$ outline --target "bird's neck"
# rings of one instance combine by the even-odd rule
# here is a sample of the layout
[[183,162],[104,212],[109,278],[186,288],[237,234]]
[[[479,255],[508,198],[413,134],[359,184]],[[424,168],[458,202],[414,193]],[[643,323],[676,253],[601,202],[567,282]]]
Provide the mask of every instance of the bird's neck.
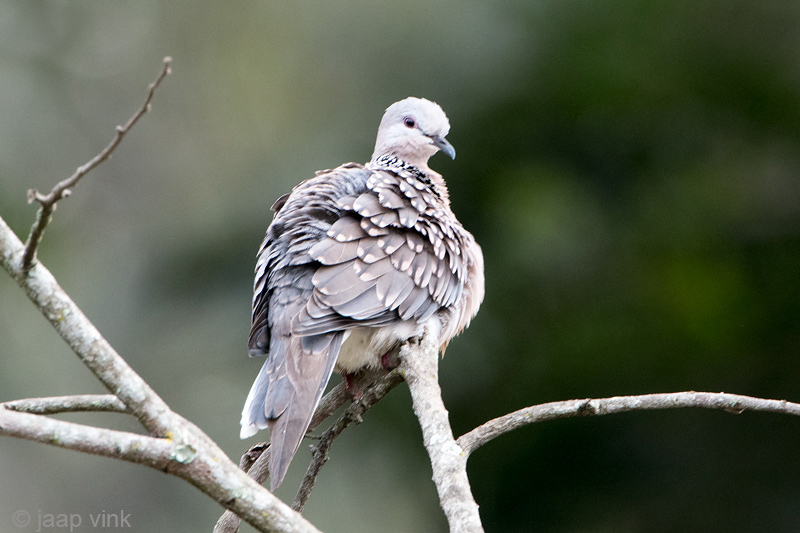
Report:
[[442,176],[428,167],[427,164],[421,165],[415,165],[405,161],[397,155],[391,154],[386,154],[372,159],[368,165],[374,168],[386,169],[395,173],[402,178],[410,182],[416,182],[424,184],[435,196],[441,200],[442,204],[449,208],[450,203],[449,198],[449,192]]

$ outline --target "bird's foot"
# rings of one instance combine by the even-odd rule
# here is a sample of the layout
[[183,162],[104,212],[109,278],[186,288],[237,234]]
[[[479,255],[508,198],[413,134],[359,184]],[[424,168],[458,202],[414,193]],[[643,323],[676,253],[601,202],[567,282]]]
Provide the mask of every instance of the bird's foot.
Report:
[[359,401],[363,396],[363,388],[357,387],[355,383],[355,374],[347,372],[343,372],[342,375],[345,381],[346,388],[351,397],[353,401]]
[[381,365],[385,370],[390,371],[398,367],[400,363],[399,356],[399,350],[390,350],[384,354],[381,358]]

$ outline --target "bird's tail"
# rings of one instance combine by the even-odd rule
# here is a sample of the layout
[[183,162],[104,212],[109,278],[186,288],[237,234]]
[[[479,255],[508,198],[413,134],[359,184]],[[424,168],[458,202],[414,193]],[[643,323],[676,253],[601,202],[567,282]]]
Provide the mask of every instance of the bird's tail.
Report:
[[280,485],[297,450],[307,430],[314,412],[328,383],[342,344],[343,332],[300,338],[296,337],[273,343],[269,357],[252,387],[243,411],[241,437],[245,438],[254,434],[260,429],[268,427],[270,431],[270,489],[274,491]]

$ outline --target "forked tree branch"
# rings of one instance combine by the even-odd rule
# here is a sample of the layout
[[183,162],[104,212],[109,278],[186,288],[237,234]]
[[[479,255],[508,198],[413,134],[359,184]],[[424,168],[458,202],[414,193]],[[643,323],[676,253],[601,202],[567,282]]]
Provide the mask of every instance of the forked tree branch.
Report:
[[457,442],[467,456],[484,444],[499,436],[529,424],[557,419],[584,416],[596,416],[633,411],[656,410],[691,407],[720,410],[733,414],[739,414],[747,410],[778,413],[800,416],[800,404],[779,400],[764,399],[732,394],[688,391],[684,392],[651,394],[645,395],[562,401],[543,404],[527,407],[489,421],[458,438]]
[[[356,410],[361,416],[403,379],[395,372],[388,372],[382,369],[364,370],[353,377],[353,390],[364,391],[361,399],[353,403],[348,409]],[[321,438],[316,447],[318,451],[305,476],[294,502],[293,507],[299,504],[303,507],[307,501],[316,478],[327,460],[325,449],[320,450],[324,445],[329,449],[333,441],[341,432],[335,429],[341,421],[341,417]],[[268,444],[264,442],[254,445],[241,457],[240,466],[250,477],[260,484],[265,484],[269,476],[268,466],[270,453]],[[342,406],[353,400],[344,382],[337,385],[324,396],[316,410],[308,429],[309,433],[316,429]],[[242,520],[232,511],[225,511],[215,524],[214,533],[237,533]],[[345,413],[342,418],[349,416]],[[313,468],[315,461],[318,465]]]
[[[260,531],[317,532],[316,528],[240,470],[208,436],[193,424],[171,410],[166,404],[108,343],[58,284],[50,272],[38,261],[26,272],[22,267],[23,244],[0,217],[0,264],[25,291],[29,297],[81,360],[142,424],[149,433],[149,437],[88,427],[3,408],[0,409],[0,435],[26,439],[85,452],[103,455],[120,447],[118,457],[156,468],[185,479],[224,506],[233,510]],[[163,467],[164,455],[168,451],[169,463]],[[24,408],[29,401],[23,400],[20,405]],[[139,449],[137,443],[149,443]],[[159,446],[156,441],[166,443]]]
[[474,533],[483,532],[477,504],[472,494],[466,470],[466,456],[455,441],[449,421],[448,413],[444,405],[438,380],[438,358],[439,348],[433,335],[426,329],[419,343],[406,343],[402,348],[400,354],[401,364],[400,368],[403,372],[411,393],[413,408],[422,430],[423,441],[432,464],[433,478],[439,497],[441,506],[446,516],[452,533]]
[[69,177],[56,184],[48,194],[44,195],[35,189],[28,189],[28,203],[38,202],[40,206],[26,242],[21,264],[24,271],[30,269],[36,259],[37,248],[43,236],[45,229],[50,222],[58,201],[70,194],[71,190],[80,180],[85,175],[110,157],[124,137],[143,115],[150,110],[150,104],[156,90],[167,75],[171,73],[171,57],[165,57],[163,61],[163,69],[154,82],[150,84],[144,103],[130,118],[123,126],[117,126],[113,137],[107,146],[99,153],[85,164],[77,168],[75,172]]
[[[0,403],[0,436],[9,436],[149,466],[186,480],[261,531],[314,532],[318,530],[261,486],[268,474],[264,466],[270,451],[260,444],[243,457],[243,467],[250,466],[249,476],[235,465],[205,433],[172,410],[116,352],[58,284],[53,276],[36,258],[37,249],[58,201],[66,196],[82,177],[109,157],[136,122],[148,111],[155,91],[170,70],[170,58],[165,58],[162,72],[150,86],[143,106],[122,126],[118,126],[110,143],[97,155],[45,195],[31,189],[28,201],[41,204],[25,245],[0,217],[0,264],[20,286],[76,354],[112,394],[23,399]],[[694,407],[722,410],[736,414],[748,410],[800,415],[800,404],[727,394],[689,392],[555,402],[523,409],[488,422],[454,441],[438,383],[438,347],[427,331],[419,343],[406,343],[401,350],[401,371],[380,375],[365,374],[358,378],[365,392],[322,437],[295,503],[301,510],[320,470],[327,460],[331,443],[349,423],[358,422],[365,411],[398,383],[400,374],[407,380],[433,470],[433,478],[452,532],[483,532],[466,473],[466,462],[470,453],[493,438],[528,424],[565,417],[604,415],[626,411]],[[134,415],[148,432],[146,436],[47,418],[41,415],[80,411],[103,411]],[[325,397],[311,424],[312,430],[350,399],[341,384]]]
[[[169,72],[169,57],[161,73],[149,89],[145,103],[124,126],[120,126],[110,144],[68,179],[61,182],[46,197],[32,191],[31,196],[42,205],[25,246],[0,217],[0,264],[18,284],[80,359],[124,406],[124,410],[136,417],[149,434],[145,436],[107,430],[52,419],[0,406],[0,435],[26,439],[94,454],[114,456],[150,466],[185,479],[224,506],[233,510],[260,531],[317,532],[316,528],[240,470],[208,436],[193,424],[174,412],[118,354],[58,284],[52,275],[40,262],[34,261],[36,250],[57,201],[89,171],[108,158],[129,130],[148,109],[155,89]],[[45,411],[79,407],[81,399],[69,406],[69,401],[50,399],[37,406],[33,400],[20,400],[17,408]],[[101,405],[110,406],[115,403],[101,400]]]
[[169,408],[141,377],[137,375],[106,340],[59,285],[53,276],[41,263],[37,263],[27,270],[23,269],[22,260],[24,245],[0,217],[0,262],[4,268],[19,285],[65,341],[82,361],[106,387],[109,391],[123,402],[129,412],[135,416],[151,435],[164,437],[170,430]]
[[351,404],[340,417],[322,436],[319,442],[313,447],[312,460],[303,479],[299,490],[291,507],[298,512],[302,512],[313,488],[318,475],[323,467],[330,457],[330,450],[334,440],[350,425],[361,423],[362,417],[370,407],[379,401],[403,380],[400,372],[395,370],[375,383],[364,391],[362,396]]

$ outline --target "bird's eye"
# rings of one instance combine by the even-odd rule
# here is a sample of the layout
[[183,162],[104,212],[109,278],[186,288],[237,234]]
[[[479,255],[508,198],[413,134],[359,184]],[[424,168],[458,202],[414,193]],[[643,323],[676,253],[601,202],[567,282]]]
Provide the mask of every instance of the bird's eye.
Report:
[[416,124],[416,123],[413,117],[408,116],[403,119],[403,121],[404,125],[409,128],[414,128]]

